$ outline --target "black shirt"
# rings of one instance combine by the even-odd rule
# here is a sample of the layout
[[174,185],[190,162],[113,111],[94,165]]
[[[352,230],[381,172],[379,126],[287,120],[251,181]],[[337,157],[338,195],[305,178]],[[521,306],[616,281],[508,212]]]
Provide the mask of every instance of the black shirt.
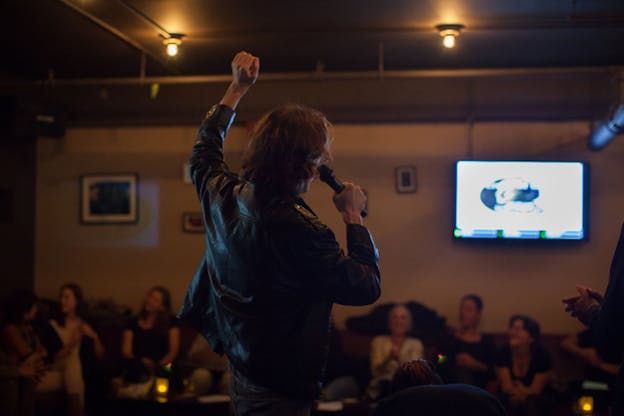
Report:
[[481,335],[480,342],[468,342],[452,337],[449,347],[449,353],[453,361],[458,353],[465,353],[471,356],[477,360],[487,365],[488,371],[479,371],[465,370],[469,373],[471,380],[462,380],[466,377],[455,376],[460,378],[450,381],[457,382],[463,382],[476,385],[480,387],[485,387],[486,382],[493,378],[493,366],[495,351],[495,345],[493,339],[490,335]]
[[145,357],[157,362],[165,356],[169,350],[169,329],[179,326],[178,320],[172,316],[169,320],[169,325],[164,328],[155,328],[144,329],[139,324],[139,318],[137,317],[131,319],[126,328],[133,333],[133,355],[140,358]]
[[496,367],[501,368],[508,368],[510,372],[512,380],[517,380],[522,382],[525,386],[529,386],[532,384],[534,377],[537,373],[541,373],[549,371],[552,367],[550,354],[541,346],[537,345],[532,353],[529,367],[525,375],[521,376],[514,374],[513,370],[511,349],[510,349],[509,345],[506,345],[497,352],[495,363]]

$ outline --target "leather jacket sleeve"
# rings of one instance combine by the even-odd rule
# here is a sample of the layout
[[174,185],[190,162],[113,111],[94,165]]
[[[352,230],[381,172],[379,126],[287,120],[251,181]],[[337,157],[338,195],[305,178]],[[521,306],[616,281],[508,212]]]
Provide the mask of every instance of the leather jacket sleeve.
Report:
[[224,105],[215,105],[209,111],[200,128],[197,140],[193,148],[192,155],[190,161],[190,174],[201,202],[206,197],[205,192],[211,189],[217,191],[225,186],[228,179],[235,179],[235,175],[230,174],[228,166],[224,161],[223,150],[223,142],[228,131],[235,117],[235,112],[230,108]]
[[272,238],[275,242],[275,247],[284,265],[282,267],[292,272],[284,274],[284,279],[289,279],[281,284],[297,293],[345,305],[366,305],[374,302],[380,297],[380,275],[378,265],[378,251],[367,228],[356,224],[347,224],[347,244],[349,252],[346,256],[335,239],[334,233],[314,216],[303,220],[288,222],[272,232]]

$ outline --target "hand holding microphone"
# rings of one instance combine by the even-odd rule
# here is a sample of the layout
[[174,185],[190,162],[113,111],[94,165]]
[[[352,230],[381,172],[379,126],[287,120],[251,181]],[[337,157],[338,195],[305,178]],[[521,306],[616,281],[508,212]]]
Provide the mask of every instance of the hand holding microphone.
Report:
[[360,187],[348,182],[343,183],[338,180],[332,170],[325,165],[320,165],[318,169],[320,179],[331,187],[336,193],[333,198],[334,203],[337,209],[341,212],[346,223],[356,223],[361,224],[361,218],[367,216],[366,205],[366,196]]

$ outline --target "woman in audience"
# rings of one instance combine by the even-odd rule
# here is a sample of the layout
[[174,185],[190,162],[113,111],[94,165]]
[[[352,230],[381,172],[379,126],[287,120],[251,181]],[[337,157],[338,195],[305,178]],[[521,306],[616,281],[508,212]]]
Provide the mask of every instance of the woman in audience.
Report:
[[67,394],[67,407],[69,415],[83,415],[84,404],[85,384],[83,377],[83,365],[81,361],[80,352],[81,345],[87,338],[92,342],[96,357],[102,357],[104,353],[104,348],[97,333],[93,329],[85,320],[85,307],[82,289],[76,283],[67,283],[60,287],[59,293],[60,313],[58,319],[51,319],[50,324],[61,342],[60,349],[55,352],[53,362],[49,372],[38,387],[38,391],[43,392],[62,390]]
[[180,334],[177,320],[172,316],[170,294],[168,290],[160,286],[155,286],[148,292],[138,316],[132,319],[124,331],[122,338],[122,356],[126,360],[125,367],[126,372],[125,379],[129,382],[142,382],[152,376],[159,367],[167,366],[175,360],[179,350]]
[[618,372],[621,359],[621,351],[608,351],[598,350],[594,345],[592,332],[589,328],[579,333],[570,335],[561,342],[561,347],[565,350],[581,359],[590,366],[587,376],[588,380],[603,382],[609,384],[610,388],[614,387],[616,376]]
[[230,375],[228,367],[228,361],[226,355],[219,355],[214,352],[206,339],[201,335],[197,333],[188,351],[187,358],[189,363],[195,368],[190,377],[190,383],[196,395],[205,395],[213,391],[219,394],[229,394]]
[[452,366],[447,378],[449,382],[470,384],[485,388],[487,382],[494,378],[493,369],[493,363],[495,348],[492,337],[481,333],[479,328],[482,315],[483,305],[482,299],[478,295],[468,294],[461,298],[459,313],[459,327],[453,334],[449,347],[449,360]]
[[37,314],[37,298],[31,291],[18,291],[9,296],[5,304],[5,321],[2,327],[2,338],[0,355],[2,359],[3,375],[0,389],[1,409],[12,415],[34,415],[35,387],[44,372],[43,356],[45,352],[32,326],[32,322]]
[[367,390],[369,397],[376,400],[381,398],[389,393],[392,379],[400,364],[423,357],[424,350],[422,342],[418,339],[407,336],[412,327],[412,319],[409,311],[404,305],[400,304],[393,307],[389,314],[389,335],[382,335],[374,338],[371,345],[371,369],[372,377]]
[[551,378],[551,358],[549,354],[540,344],[540,328],[538,323],[530,317],[523,315],[513,315],[509,322],[509,341],[498,353],[495,360],[497,378],[500,385],[503,401],[506,405],[511,415],[541,415],[548,414],[549,402],[548,398],[543,394]]

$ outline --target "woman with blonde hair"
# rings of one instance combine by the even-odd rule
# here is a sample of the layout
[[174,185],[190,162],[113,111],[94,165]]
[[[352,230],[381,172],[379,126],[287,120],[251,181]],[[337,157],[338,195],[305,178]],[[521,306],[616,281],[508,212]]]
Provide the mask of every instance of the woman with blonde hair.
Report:
[[404,304],[397,304],[390,310],[388,323],[389,335],[381,335],[374,338],[371,345],[371,369],[372,377],[366,393],[373,399],[381,398],[389,393],[393,377],[400,365],[406,362],[422,358],[424,353],[424,348],[421,341],[408,335],[412,328],[412,317],[410,312]]

